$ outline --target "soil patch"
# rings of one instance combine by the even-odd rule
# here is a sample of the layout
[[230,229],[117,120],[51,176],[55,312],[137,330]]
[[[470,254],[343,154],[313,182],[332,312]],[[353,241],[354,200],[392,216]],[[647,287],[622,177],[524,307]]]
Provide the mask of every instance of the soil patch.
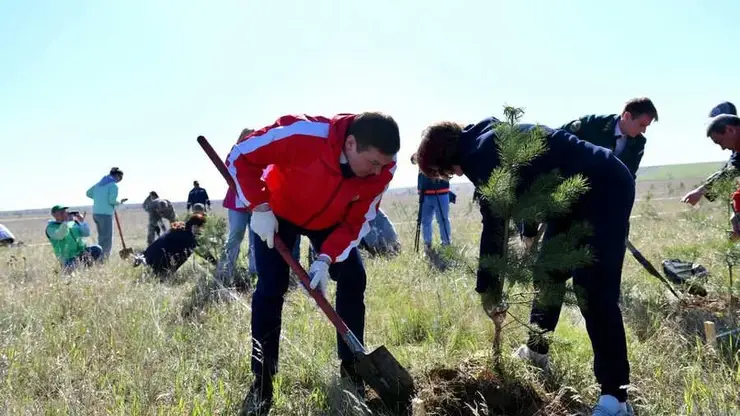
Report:
[[543,416],[548,415],[557,416],[574,414],[574,407],[580,407],[580,403],[574,400],[575,395],[565,389],[552,397],[540,393],[531,386],[516,380],[505,380],[488,369],[469,370],[446,368],[436,368],[428,372],[427,377],[420,389],[418,396],[424,403],[424,407],[427,415],[471,415]]

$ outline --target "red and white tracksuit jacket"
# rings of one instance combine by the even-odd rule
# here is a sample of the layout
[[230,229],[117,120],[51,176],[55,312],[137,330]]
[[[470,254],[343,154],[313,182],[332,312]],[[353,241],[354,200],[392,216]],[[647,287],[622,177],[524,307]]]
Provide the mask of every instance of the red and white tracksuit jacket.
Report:
[[357,246],[363,237],[370,229],[369,222],[375,217],[379,203],[393,176],[396,166],[396,161],[384,167],[379,176],[343,178],[340,161],[347,132],[355,114],[339,114],[332,118],[303,115],[287,115],[280,118],[273,124],[239,138],[227,157],[226,165],[237,186],[238,199],[250,208],[267,202],[276,216],[307,230],[319,230],[337,226],[318,251],[331,257],[332,262],[340,262],[346,259],[351,249]]

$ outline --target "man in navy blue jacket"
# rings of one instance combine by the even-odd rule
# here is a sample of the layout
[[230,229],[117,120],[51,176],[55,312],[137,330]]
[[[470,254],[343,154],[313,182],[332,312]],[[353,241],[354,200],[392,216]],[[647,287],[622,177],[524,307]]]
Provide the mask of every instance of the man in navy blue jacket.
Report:
[[[564,177],[581,174],[589,181],[590,189],[572,208],[571,213],[565,217],[547,219],[548,226],[544,238],[548,240],[559,233],[574,221],[587,221],[592,228],[592,235],[583,242],[590,245],[595,258],[591,265],[573,271],[574,284],[594,353],[594,370],[597,381],[601,384],[601,396],[593,414],[601,416],[632,415],[632,408],[626,404],[627,392],[624,386],[629,385],[629,367],[624,326],[618,303],[620,292],[622,265],[625,253],[629,219],[635,196],[634,178],[626,166],[609,150],[581,140],[564,130],[554,130],[546,127],[548,151],[520,170],[519,194],[528,187],[536,177],[557,168]],[[420,170],[430,177],[448,178],[453,175],[466,176],[477,188],[485,184],[492,172],[499,164],[494,127],[499,121],[494,118],[489,118],[464,127],[450,121],[430,126],[424,133],[417,153]],[[536,283],[538,289],[546,288],[548,292],[534,301],[529,321],[546,331],[554,331],[558,320],[565,291],[565,281],[572,275],[569,271],[548,274],[549,281]],[[483,225],[480,244],[480,258],[502,253],[503,248],[499,237],[505,225],[502,218],[495,217],[482,200],[480,208]],[[548,344],[537,334],[531,334],[526,346],[522,346],[517,354],[547,366]],[[500,283],[495,275],[479,264],[476,291],[483,294],[493,285]],[[486,305],[488,297],[482,296],[484,309],[489,310],[492,305]],[[536,126],[521,124],[519,129],[531,129]],[[559,296],[560,302],[552,302],[552,296]]]

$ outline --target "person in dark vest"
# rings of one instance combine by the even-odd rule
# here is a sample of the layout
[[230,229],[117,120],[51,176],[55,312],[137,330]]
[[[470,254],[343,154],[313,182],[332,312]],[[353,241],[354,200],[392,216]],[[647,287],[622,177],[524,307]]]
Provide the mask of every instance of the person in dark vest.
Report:
[[[699,201],[704,197],[711,202],[716,199],[716,195],[712,191],[712,187],[719,179],[730,177],[737,177],[740,173],[740,157],[737,151],[731,149],[732,153],[727,163],[722,168],[715,172],[703,181],[701,185],[686,194],[680,201],[694,206]],[[709,114],[710,119],[724,114],[737,116],[737,109],[735,105],[729,101],[725,101],[712,108]]]
[[[632,98],[625,104],[620,114],[597,115],[587,115],[571,121],[560,127],[566,130],[580,139],[611,150],[627,167],[635,179],[644,154],[647,141],[644,134],[649,126],[659,119],[658,112],[652,100],[646,97]],[[538,224],[530,223],[518,224],[524,245],[528,249],[534,244],[535,238],[523,237],[523,234],[536,235]],[[523,232],[522,227],[527,228],[527,233]]]
[[[534,300],[530,318],[531,323],[547,332],[554,331],[560,315],[567,280],[572,273],[579,303],[594,353],[594,372],[601,389],[601,395],[593,412],[593,416],[622,416],[634,414],[627,402],[627,391],[625,386],[629,384],[629,366],[624,326],[619,305],[622,266],[625,254],[629,220],[635,197],[634,177],[624,164],[609,150],[581,140],[563,129],[551,129],[541,126],[546,132],[547,151],[520,170],[516,192],[519,196],[541,175],[557,169],[565,178],[580,173],[588,180],[590,188],[564,217],[546,219],[548,226],[544,238],[548,240],[568,229],[569,224],[586,220],[591,225],[592,234],[581,243],[590,245],[595,260],[588,266],[560,273],[549,273],[544,281],[535,281],[535,287],[540,294]],[[424,131],[417,153],[419,167],[427,177],[449,179],[452,175],[465,176],[478,188],[485,185],[494,169],[500,165],[494,127],[501,122],[491,117],[465,127],[453,122],[444,122],[432,125]],[[492,285],[502,285],[494,272],[485,267],[485,257],[502,254],[505,249],[499,237],[507,225],[503,219],[494,215],[483,198],[478,198],[483,226],[480,238],[480,259],[475,290],[480,293],[483,308],[489,315],[495,305],[487,294]],[[515,356],[527,359],[542,367],[549,367],[549,347],[541,332],[532,332],[529,341],[515,352]],[[519,123],[521,131],[530,131],[537,126]],[[560,302],[551,302],[554,296]]]
[[[438,226],[442,245],[449,245],[451,242],[451,227],[449,217],[449,207],[451,200],[451,194],[449,181],[441,179],[433,179],[426,176],[420,171],[417,178],[417,191],[419,195],[420,202],[422,235],[425,247],[427,250],[431,249],[433,236],[432,221],[435,217]],[[414,163],[416,158],[412,156],[412,163]]]
[[647,128],[653,122],[658,120],[658,112],[652,101],[646,97],[632,99],[627,102],[620,114],[598,115],[588,115],[569,122],[561,127],[580,139],[612,150],[615,154],[627,167],[635,178],[645,151],[646,139],[644,135]]

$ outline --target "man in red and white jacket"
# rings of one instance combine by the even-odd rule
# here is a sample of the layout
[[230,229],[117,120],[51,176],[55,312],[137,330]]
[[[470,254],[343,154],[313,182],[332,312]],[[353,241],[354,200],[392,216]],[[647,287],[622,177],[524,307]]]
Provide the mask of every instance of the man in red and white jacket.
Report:
[[[306,235],[319,255],[310,267],[311,289],[318,288],[324,291],[330,277],[337,282],[336,301],[337,312],[362,343],[364,333],[366,273],[357,246],[370,227],[368,223],[375,217],[382,195],[388,187],[396,167],[395,157],[400,147],[399,127],[392,117],[381,113],[368,112],[357,114],[340,114],[331,118],[302,115],[285,115],[273,124],[241,137],[231,150],[225,163],[236,184],[238,197],[252,212],[249,229],[257,235],[254,248],[258,274],[256,289],[253,295],[251,321],[253,343],[252,370],[257,378],[244,401],[243,414],[262,414],[269,410],[272,400],[272,379],[277,370],[282,305],[289,281],[289,267],[274,248],[274,235],[278,234],[287,247],[292,247],[298,235]],[[361,395],[364,389],[354,367],[353,354],[337,334],[338,354],[341,361],[340,374],[351,379]]]

